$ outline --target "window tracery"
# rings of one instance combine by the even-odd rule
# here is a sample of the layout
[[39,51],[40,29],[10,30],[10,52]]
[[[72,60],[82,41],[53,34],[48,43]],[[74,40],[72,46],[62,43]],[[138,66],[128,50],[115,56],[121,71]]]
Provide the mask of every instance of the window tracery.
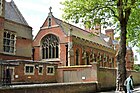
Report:
[[43,38],[42,43],[42,59],[56,58],[60,57],[58,56],[59,54],[59,43],[58,38],[54,35],[51,34],[47,35],[47,36]]

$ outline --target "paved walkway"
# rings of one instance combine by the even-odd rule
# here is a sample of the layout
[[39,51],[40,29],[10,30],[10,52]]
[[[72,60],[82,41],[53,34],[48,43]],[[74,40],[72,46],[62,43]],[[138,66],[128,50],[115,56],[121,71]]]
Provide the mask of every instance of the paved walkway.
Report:
[[133,93],[140,93],[140,86],[135,88]]
[[[136,86],[133,91],[133,93],[140,93],[140,86]],[[119,92],[112,91],[109,91],[105,92],[97,92],[100,93],[117,93]],[[121,92],[120,91],[120,93],[121,93]]]

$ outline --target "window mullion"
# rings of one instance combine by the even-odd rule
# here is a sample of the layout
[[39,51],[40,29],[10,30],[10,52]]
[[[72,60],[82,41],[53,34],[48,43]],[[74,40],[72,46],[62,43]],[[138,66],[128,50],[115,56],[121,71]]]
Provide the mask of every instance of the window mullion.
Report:
[[[46,52],[45,57],[48,58],[58,58],[59,53],[58,52],[59,50],[57,37],[56,37],[53,35],[47,35],[46,38],[45,37],[42,43],[43,45],[42,46],[46,46],[46,47],[45,54]],[[42,47],[42,48],[43,48],[44,47]]]
[[53,49],[51,44],[51,58],[53,58]]
[[54,58],[56,58],[56,47],[54,47]]
[[45,57],[46,49],[47,48],[43,47],[43,56],[42,54],[43,58],[43,59],[47,58]]

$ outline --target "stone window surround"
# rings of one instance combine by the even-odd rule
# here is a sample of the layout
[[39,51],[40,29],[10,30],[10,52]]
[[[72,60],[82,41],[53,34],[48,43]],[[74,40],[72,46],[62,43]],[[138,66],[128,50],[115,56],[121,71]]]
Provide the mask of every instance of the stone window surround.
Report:
[[[11,45],[12,44],[9,44],[9,45],[4,43],[4,41],[3,42],[3,53],[6,54],[15,55],[16,47],[16,34],[10,31],[6,30],[7,31],[4,31],[3,35],[4,35],[5,32],[7,36],[8,32],[10,35],[10,37],[8,38],[3,36],[3,39],[4,40],[5,39],[6,40],[10,40],[10,43],[13,41],[14,41],[14,43],[12,47]],[[8,46],[10,46],[10,51],[13,46],[14,49],[13,48],[13,52],[9,52],[11,51],[7,52],[5,51],[4,48],[5,47]],[[11,35],[14,35],[14,39],[11,39]]]
[[[54,66],[48,66],[47,65],[46,70],[47,75],[54,75],[55,74],[55,70]],[[49,69],[52,70],[54,71],[48,71]]]
[[[43,68],[44,70],[43,65],[39,65],[38,68],[38,75],[43,75]],[[41,67],[42,69],[41,74],[39,71]]]
[[[43,39],[44,39],[42,43],[42,47],[41,48],[42,51],[41,51],[41,54],[42,54],[42,60],[49,60],[50,59],[53,60],[53,59],[55,60],[55,59],[58,60],[59,59],[60,45],[59,43],[58,37],[52,34],[49,34],[44,37]],[[51,41],[49,41],[49,42],[47,41],[48,39],[54,39],[53,43],[50,43]],[[53,48],[52,45],[49,44],[54,44]],[[46,53],[45,51],[48,51],[47,54]],[[50,55],[50,53],[52,54]],[[51,50],[51,52],[50,51]],[[54,51],[52,52],[52,51]],[[44,51],[44,52],[43,52]],[[46,56],[47,55],[47,56]]]
[[[27,75],[34,75],[35,71],[35,66],[31,64],[25,64],[24,69],[24,74]],[[31,72],[27,73],[26,71],[26,67],[28,67],[26,66],[33,67],[33,73],[29,73]]]

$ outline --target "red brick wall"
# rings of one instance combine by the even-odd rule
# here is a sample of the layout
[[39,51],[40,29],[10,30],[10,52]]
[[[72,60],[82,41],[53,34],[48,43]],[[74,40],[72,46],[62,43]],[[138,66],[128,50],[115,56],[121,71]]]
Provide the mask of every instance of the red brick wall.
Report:
[[65,46],[67,43],[67,37],[65,37],[65,34],[61,31],[60,27],[55,27],[53,28],[49,28],[44,30],[40,30],[39,34],[38,34],[34,40],[33,45],[35,49],[35,51],[34,56],[35,60],[41,60],[42,59],[41,50],[41,41],[43,37],[49,34],[53,34],[58,37],[59,37],[59,44],[60,42],[59,49],[59,56],[60,62],[59,60],[59,65],[66,65],[66,46]]
[[83,83],[62,83],[52,84],[42,85],[30,86],[20,87],[18,84],[18,87],[12,87],[14,88],[10,87],[4,88],[0,88],[0,93],[93,93],[97,91],[97,84],[95,82],[91,82],[85,83],[81,82]]
[[[31,43],[32,45],[32,40],[26,39],[21,39],[17,38],[16,43],[16,47],[15,45],[16,50],[15,54],[1,53],[0,54],[0,59],[5,60],[10,60],[23,59],[27,60],[31,59],[32,55],[32,48]],[[1,48],[3,49],[3,43]]]
[[[20,87],[20,85],[12,87],[6,87],[0,88],[0,93],[26,93],[24,92],[29,93],[94,93],[98,90],[107,89],[114,87],[115,89],[114,85],[115,87],[116,73],[116,69],[110,69],[102,68],[104,69],[100,69],[98,73],[98,86],[97,83],[93,82],[81,82],[77,83],[73,82],[67,83],[58,83],[48,84],[44,85],[44,84],[41,85],[27,86]],[[135,84],[140,84],[140,72],[131,71],[131,72],[129,71],[127,76],[129,76],[131,74],[133,76],[134,84],[137,85]]]
[[4,27],[4,18],[2,17],[0,17],[0,29],[1,31]]
[[41,60],[40,53],[41,55],[40,51],[40,47],[34,47],[35,51],[34,52],[34,60]]
[[[83,46],[81,43],[81,45],[77,43],[76,45],[75,42],[73,46],[74,54],[74,61],[73,61],[75,65],[76,63],[76,50],[79,49],[80,63],[81,61],[80,65],[84,65],[85,63],[83,59],[82,58],[83,49],[87,52],[89,53],[90,59],[92,59],[92,56],[91,58],[90,54],[92,54],[92,49],[94,54],[95,54],[95,58],[97,59],[98,53],[99,51],[102,56],[103,56],[105,52],[106,56],[111,57],[113,57],[114,59],[115,53],[111,53],[105,50],[98,48],[93,48],[97,45],[92,45],[92,43],[88,44],[90,43],[84,42]],[[110,63],[108,60],[107,62],[103,62],[103,61],[104,60],[100,61],[100,65],[104,67],[112,67],[110,68],[114,67],[115,69],[115,63]],[[90,60],[90,63],[94,62]],[[99,63],[97,60],[95,62]],[[84,41],[80,41],[78,42],[82,42]]]
[[5,54],[0,53],[0,59],[5,60],[14,60],[19,59],[30,60],[31,58],[32,57],[28,57],[18,56]]
[[4,24],[4,18],[0,17],[0,52],[4,51],[3,50],[3,46],[2,48],[3,44],[3,36]]
[[65,44],[60,44],[60,50],[59,48],[60,52],[60,63],[61,61],[60,65],[65,66],[66,66],[66,48]]
[[[57,75],[58,73],[57,78],[57,82],[61,83],[66,82],[90,82],[97,81],[97,66],[95,62],[94,64],[90,65],[86,65],[88,66],[84,65],[78,66],[64,67],[59,67],[57,70]],[[82,77],[85,77],[85,79],[82,79]]]
[[[102,89],[100,90],[104,89],[108,89],[115,88],[116,84],[116,79],[117,75],[116,77],[117,73],[116,75],[117,71],[116,69],[99,68],[98,71],[98,76],[97,74],[98,78],[98,81],[99,89]],[[140,75],[140,72],[132,71],[127,71],[127,78],[131,73],[132,77],[133,75],[134,85],[139,85],[140,83],[140,77],[139,79]]]
[[116,85],[116,69],[111,69],[103,68],[99,68],[97,72],[99,73],[97,75],[98,79],[99,87],[102,89],[115,87]]
[[32,39],[18,38],[17,36],[16,45],[16,54],[17,56],[30,57],[31,60],[32,54]]
[[[21,62],[20,61],[19,66],[15,66],[14,70],[15,72],[14,71],[14,77],[15,77],[15,75],[18,75],[18,78],[17,78],[13,78],[15,79],[11,82],[15,83],[13,82],[24,83],[41,83],[52,82],[56,82],[56,76],[57,74],[56,69],[56,65],[52,65],[55,66],[55,71],[54,75],[47,75],[47,68],[45,67],[49,66],[53,66],[51,65],[45,64],[33,63]],[[25,64],[30,64],[34,65],[34,75],[25,75],[24,71],[25,69]],[[36,64],[43,65],[43,75],[39,75],[38,72],[38,68],[35,68],[35,66]]]

